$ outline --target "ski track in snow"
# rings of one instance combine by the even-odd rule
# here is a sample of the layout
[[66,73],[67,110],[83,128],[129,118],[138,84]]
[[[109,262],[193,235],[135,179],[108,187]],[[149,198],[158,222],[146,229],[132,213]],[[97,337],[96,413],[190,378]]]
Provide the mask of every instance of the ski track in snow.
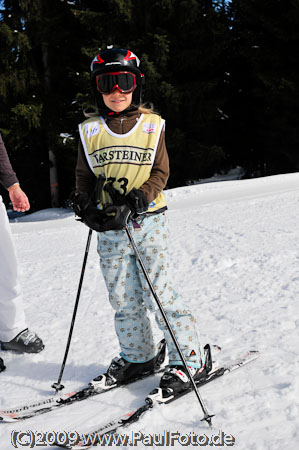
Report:
[[[224,350],[215,357],[225,360],[227,356],[248,349],[258,349],[262,355],[256,361],[235,372],[204,387],[200,391],[209,412],[215,414],[212,431],[203,421],[200,407],[193,393],[170,405],[158,407],[124,432],[140,431],[146,434],[157,434],[165,431],[211,435],[221,430],[236,437],[234,448],[242,450],[297,450],[299,437],[299,358],[298,353],[299,309],[298,303],[299,285],[299,241],[298,222],[299,200],[299,174],[288,174],[251,180],[227,181],[178,188],[166,191],[171,235],[170,252],[176,286],[195,315],[202,342],[217,343]],[[42,337],[47,347],[39,355],[22,355],[0,352],[8,369],[0,375],[0,408],[5,409],[53,395],[52,383],[57,380],[64,353],[75,301],[88,233],[87,227],[74,220],[73,214],[65,210],[50,209],[26,216],[11,223],[21,271],[21,279],[28,325]],[[92,239],[71,347],[63,378],[66,392],[79,388],[106,368],[119,349],[114,330],[113,313],[108,301],[104,281],[100,272],[96,250],[96,237],[94,232]],[[158,384],[159,376],[138,383],[26,421],[0,425],[0,450],[11,450],[10,435],[13,430],[49,431],[74,430],[81,432],[104,423],[140,405],[148,392]],[[160,331],[155,327],[157,341],[161,336]],[[183,448],[177,442],[173,448]],[[145,448],[141,443],[135,448]]]

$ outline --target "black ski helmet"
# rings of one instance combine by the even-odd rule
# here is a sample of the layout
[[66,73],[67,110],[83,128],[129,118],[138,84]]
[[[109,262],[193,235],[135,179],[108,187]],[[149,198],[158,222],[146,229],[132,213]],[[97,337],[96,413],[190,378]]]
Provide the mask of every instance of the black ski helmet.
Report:
[[93,94],[95,98],[98,109],[100,113],[107,113],[110,111],[105,104],[103,100],[102,95],[97,89],[96,80],[97,75],[114,71],[128,71],[134,73],[136,77],[136,88],[133,92],[132,99],[132,105],[137,106],[141,103],[142,95],[142,87],[144,83],[144,76],[139,68],[140,62],[139,58],[130,50],[117,48],[109,48],[99,52],[91,62],[91,82]]

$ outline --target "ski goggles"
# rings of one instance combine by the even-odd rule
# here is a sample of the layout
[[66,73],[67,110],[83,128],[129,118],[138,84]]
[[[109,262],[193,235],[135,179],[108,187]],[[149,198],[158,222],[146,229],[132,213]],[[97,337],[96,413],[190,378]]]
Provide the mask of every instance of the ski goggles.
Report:
[[101,74],[96,76],[96,80],[97,90],[102,94],[108,94],[112,93],[116,88],[122,93],[130,93],[134,91],[136,87],[136,75],[130,72],[126,72],[122,71],[123,72],[112,72]]

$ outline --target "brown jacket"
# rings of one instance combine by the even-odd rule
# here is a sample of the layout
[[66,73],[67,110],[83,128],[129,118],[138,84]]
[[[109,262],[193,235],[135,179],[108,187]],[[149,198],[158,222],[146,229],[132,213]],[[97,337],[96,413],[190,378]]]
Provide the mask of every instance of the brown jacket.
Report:
[[[140,188],[144,193],[149,203],[153,201],[161,191],[165,188],[169,175],[169,161],[165,143],[165,132],[163,131],[160,138],[157,149],[154,163],[152,168],[150,177]],[[94,187],[96,178],[88,165],[81,140],[80,139],[78,149],[78,156],[76,170],[76,188],[77,192],[86,192],[91,193]],[[106,122],[108,126],[114,133],[121,134],[127,133],[132,129],[140,115],[137,111],[133,111],[124,116],[107,118]]]
[[14,184],[19,182],[14,171],[13,170],[3,141],[1,135],[0,136],[0,181],[3,186],[7,189]]

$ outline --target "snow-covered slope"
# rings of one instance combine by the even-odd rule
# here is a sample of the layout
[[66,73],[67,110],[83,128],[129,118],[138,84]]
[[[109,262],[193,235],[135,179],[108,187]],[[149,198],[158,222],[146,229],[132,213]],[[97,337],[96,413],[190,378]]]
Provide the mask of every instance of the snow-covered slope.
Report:
[[[172,240],[170,251],[177,287],[197,318],[197,324],[203,342],[217,343],[224,350],[216,357],[223,358],[249,348],[258,349],[261,353],[260,359],[238,371],[201,389],[201,393],[209,412],[215,414],[213,420],[214,430],[209,430],[206,423],[200,421],[202,414],[194,393],[171,405],[157,408],[126,432],[140,431],[146,434],[163,434],[165,430],[175,433],[217,434],[220,430],[235,437],[235,448],[245,450],[297,450],[299,437],[299,307],[298,303],[299,291],[299,173],[257,179],[219,182],[174,189],[166,191]],[[44,210],[11,223],[20,264],[25,307],[29,326],[43,338],[46,346],[44,351],[37,355],[22,355],[0,352],[8,369],[0,375],[0,408],[4,409],[49,396],[53,391],[51,384],[57,380],[64,352],[75,300],[88,232],[85,226],[74,220],[73,214],[65,210]],[[99,268],[94,232],[71,347],[63,379],[67,392],[84,384],[103,370],[119,350],[113,323],[113,313],[107,299],[106,288]],[[138,383],[133,386],[121,389],[28,421],[11,424],[0,424],[0,450],[11,449],[10,436],[12,430],[54,431],[65,430],[82,431],[100,423],[104,423],[139,405],[147,394],[160,380],[156,377]],[[162,336],[156,328],[157,340]],[[181,448],[181,444],[177,442],[173,448]]]

